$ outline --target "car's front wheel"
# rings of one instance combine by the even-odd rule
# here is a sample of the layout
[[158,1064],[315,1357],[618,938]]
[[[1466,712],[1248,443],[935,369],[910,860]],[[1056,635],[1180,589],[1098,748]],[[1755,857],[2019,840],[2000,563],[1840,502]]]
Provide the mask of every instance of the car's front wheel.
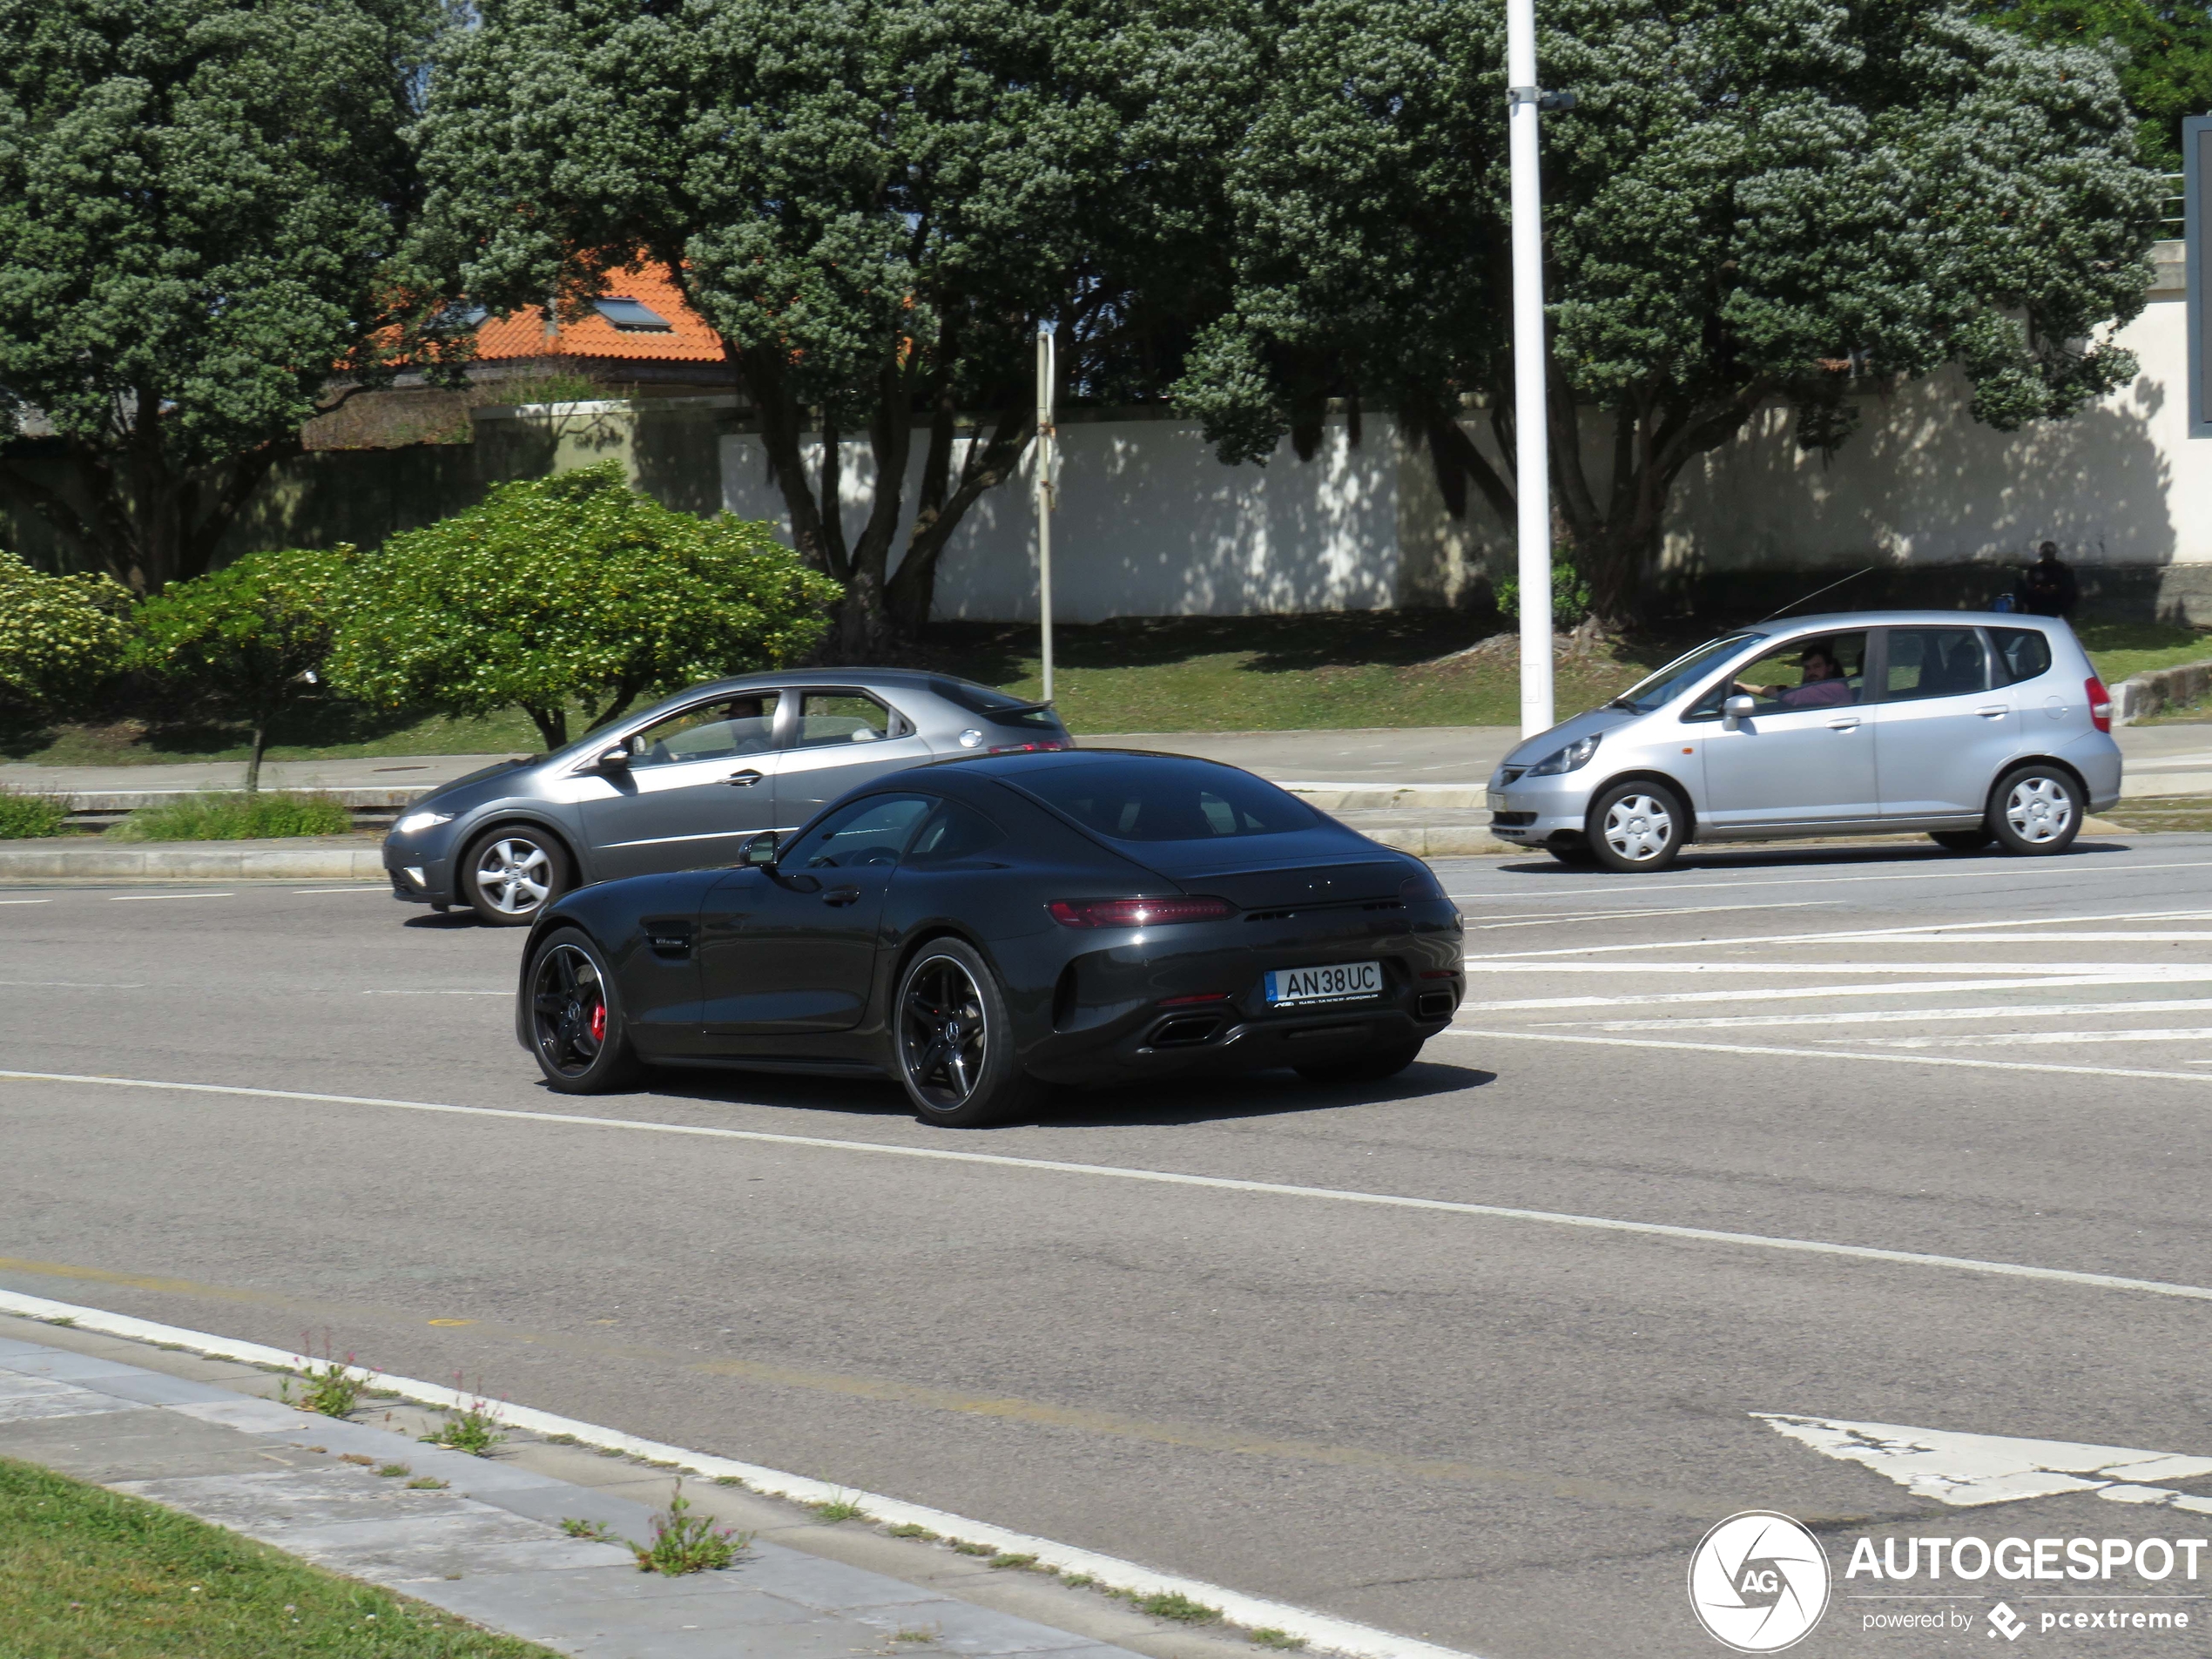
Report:
[[1993,790],[1986,826],[2006,853],[2047,856],[2065,851],[2079,834],[2083,815],[2080,787],[2072,775],[2048,765],[2031,763],[2016,767],[2000,778]]
[[1008,1005],[997,976],[978,952],[961,941],[948,938],[931,941],[919,952],[900,977],[895,1004],[894,1038],[899,1076],[921,1122],[970,1129],[1001,1121],[1032,1103],[1040,1091],[1018,1062]]
[[1646,779],[1630,779],[1602,789],[1592,802],[1586,821],[1586,843],[1595,863],[1616,872],[1646,872],[1664,869],[1674,862],[1684,843],[1689,826],[1689,812],[1681,798],[1667,786]]
[[642,1068],[627,1035],[617,989],[597,947],[579,930],[558,927],[542,941],[533,954],[527,979],[532,1052],[548,1083],[561,1093],[591,1094],[620,1089],[634,1083]]
[[462,896],[481,920],[494,926],[523,926],[532,922],[545,905],[569,889],[573,881],[565,850],[547,833],[530,826],[510,825],[494,829],[470,844],[461,866]]

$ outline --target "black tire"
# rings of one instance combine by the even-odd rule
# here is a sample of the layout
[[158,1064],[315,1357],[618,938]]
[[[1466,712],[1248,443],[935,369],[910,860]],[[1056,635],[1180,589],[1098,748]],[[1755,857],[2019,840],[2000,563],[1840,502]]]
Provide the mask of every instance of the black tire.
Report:
[[2063,768],[2043,763],[2025,763],[2000,776],[1991,792],[1984,826],[2000,846],[2009,853],[2034,856],[2054,855],[2067,850],[2079,833],[2087,808],[2080,781]]
[[573,872],[565,849],[546,832],[528,825],[509,825],[490,830],[470,843],[461,862],[458,884],[462,899],[484,923],[495,926],[528,926],[547,905],[573,886]]
[[1986,848],[1995,839],[1986,827],[1972,830],[1931,833],[1930,839],[1943,848],[1959,853],[1977,852]]
[[1296,1067],[1298,1076],[1309,1082],[1325,1085],[1379,1082],[1399,1074],[1415,1062],[1420,1052],[1424,1042],[1419,1041],[1395,1048],[1376,1050],[1344,1059]]
[[897,1073],[920,1121],[948,1128],[977,1128],[1001,1121],[1034,1103],[1042,1091],[1022,1069],[1016,1055],[1012,1017],[999,978],[978,952],[958,939],[942,938],[924,944],[901,974],[892,1011],[892,1035]]
[[1595,866],[1597,860],[1587,842],[1579,840],[1570,841],[1550,840],[1545,843],[1545,850],[1558,862],[1571,867],[1586,868]]
[[1642,779],[1629,779],[1605,787],[1593,800],[1586,819],[1586,841],[1594,862],[1604,868],[1624,873],[1663,870],[1676,860],[1690,826],[1689,808],[1677,792],[1666,785]]
[[566,1094],[597,1094],[627,1089],[636,1082],[643,1069],[627,1035],[617,985],[598,948],[578,929],[557,927],[536,946],[526,979],[531,1050],[550,1087]]

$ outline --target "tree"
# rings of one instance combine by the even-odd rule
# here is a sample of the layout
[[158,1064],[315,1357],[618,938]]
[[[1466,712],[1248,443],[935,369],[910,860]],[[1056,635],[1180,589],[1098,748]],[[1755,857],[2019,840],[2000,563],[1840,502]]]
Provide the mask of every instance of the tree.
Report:
[[217,572],[167,586],[139,605],[132,619],[127,665],[247,720],[251,746],[244,786],[248,794],[257,791],[263,757],[275,718],[326,661],[334,638],[354,549],[342,545],[335,550],[263,552],[242,557]]
[[412,90],[438,16],[435,0],[0,0],[0,442],[30,422],[57,441],[68,481],[0,457],[0,498],[46,519],[78,563],[105,570],[140,594],[207,570],[215,545],[273,464],[297,450],[304,421],[405,362],[441,361],[462,352],[461,335],[394,262],[419,194],[402,130],[413,117]]
[[802,657],[820,641],[839,590],[775,542],[765,526],[725,515],[708,520],[662,507],[626,485],[617,462],[495,489],[482,503],[428,527],[400,535],[358,563],[328,672],[334,689],[385,707],[435,706],[467,714],[518,705],[532,718],[550,751],[567,745],[567,708],[580,698],[600,705],[590,725],[604,725],[644,695],[667,693],[705,679],[780,665]]
[[[1858,390],[1958,365],[1973,385],[1975,417],[2001,429],[2070,415],[2134,375],[2134,360],[2095,334],[2141,308],[2158,180],[2133,160],[2129,118],[2109,63],[2097,51],[2033,44],[1940,7],[1866,0],[1808,7],[1797,0],[1556,0],[1542,12],[1546,82],[1577,91],[1576,110],[1548,118],[1545,174],[1550,448],[1558,521],[1604,624],[1634,623],[1675,482],[1690,461],[1735,437],[1762,407],[1789,405],[1800,443],[1831,449],[1849,435]],[[1178,392],[1230,461],[1264,459],[1281,435],[1316,423],[1322,396],[1387,397],[1427,433],[1449,502],[1474,486],[1509,521],[1514,503],[1501,17],[1496,0],[1322,0],[1272,43],[1264,103],[1228,188],[1236,225],[1234,303],[1205,335]],[[1478,403],[1502,466],[1467,435],[1460,415]],[[1586,420],[1603,433],[1585,454]]]
[[2183,117],[2212,111],[2212,10],[2201,0],[1978,0],[1973,10],[1984,20],[2045,43],[2094,47],[2113,58],[2126,102],[2136,115],[2138,154],[2146,164],[2169,173],[2182,170],[2179,124]]
[[[557,293],[574,309],[601,291],[606,273],[643,256],[676,273],[691,305],[718,330],[751,402],[800,554],[846,587],[836,649],[863,657],[927,617],[936,559],[967,509],[1014,470],[1034,428],[1030,338],[1038,319],[1057,319],[1072,374],[1092,366],[1127,376],[1150,331],[1175,326],[1132,294],[1202,267],[1199,201],[1239,47],[1234,37],[1130,0],[1047,8],[1013,0],[704,0],[673,9],[613,0],[485,0],[477,27],[448,37],[423,129],[436,258],[475,301],[505,309]],[[846,526],[839,439],[865,433],[873,462],[873,493],[857,535]],[[896,546],[916,421],[927,422],[915,521]],[[819,432],[823,462],[810,477],[803,450],[807,428]]]
[[0,550],[0,711],[19,716],[48,713],[90,694],[121,665],[129,596],[108,577],[94,575],[53,577],[36,571],[13,553]]

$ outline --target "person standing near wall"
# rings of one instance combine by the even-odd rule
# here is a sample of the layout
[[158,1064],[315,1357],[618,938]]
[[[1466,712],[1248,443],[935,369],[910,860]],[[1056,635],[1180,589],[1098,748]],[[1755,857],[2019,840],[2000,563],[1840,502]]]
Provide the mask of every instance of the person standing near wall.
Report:
[[2077,583],[2070,566],[2059,559],[2056,543],[2047,541],[2040,545],[2038,560],[2022,574],[2016,590],[2022,610],[2030,614],[2062,618],[2070,617],[2078,598]]

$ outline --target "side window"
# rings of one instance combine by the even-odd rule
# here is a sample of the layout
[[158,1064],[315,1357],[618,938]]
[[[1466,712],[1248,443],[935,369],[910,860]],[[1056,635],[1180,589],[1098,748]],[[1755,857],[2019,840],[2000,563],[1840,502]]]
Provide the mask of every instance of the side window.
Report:
[[1993,627],[1987,631],[1995,651],[2000,684],[2017,683],[2038,678],[2052,667],[2052,656],[2047,637],[2040,630]]
[[921,797],[881,796],[867,798],[833,813],[801,836],[779,860],[779,867],[787,871],[811,871],[864,867],[892,867],[899,863],[911,833],[935,803]]
[[1884,693],[1885,700],[1906,700],[1979,692],[1987,689],[1987,671],[1979,632],[1972,628],[1896,628],[1888,631]]
[[1722,695],[1750,695],[1757,700],[1756,713],[1770,714],[1851,705],[1864,700],[1866,633],[1858,632],[1800,638],[1743,668]]
[[764,754],[772,749],[778,695],[773,692],[699,705],[667,718],[627,739],[635,768]]
[[797,742],[801,748],[880,741],[892,736],[897,728],[897,717],[873,698],[856,694],[837,693],[806,693],[802,697]]
[[975,810],[960,803],[942,804],[917,835],[904,861],[917,866],[944,863],[980,854],[1002,843],[1006,838],[998,826]]

